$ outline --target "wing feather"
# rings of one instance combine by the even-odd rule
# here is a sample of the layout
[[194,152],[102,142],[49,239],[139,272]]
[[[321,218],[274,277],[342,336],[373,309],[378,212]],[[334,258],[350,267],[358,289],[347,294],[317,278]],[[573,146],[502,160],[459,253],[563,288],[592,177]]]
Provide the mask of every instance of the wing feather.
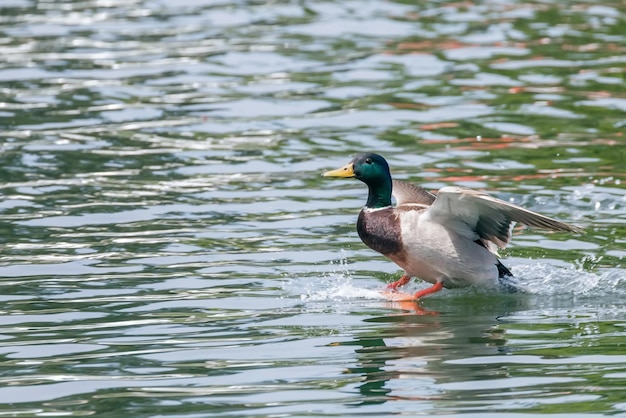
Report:
[[[583,232],[580,228],[548,217],[475,190],[453,186],[440,189],[434,202],[428,212],[433,219],[438,219],[441,223],[456,225],[457,231],[466,235],[472,232],[480,239],[490,241],[504,249],[510,240],[512,223],[517,222],[533,227],[551,230],[577,232]],[[469,226],[470,230],[464,229]]]
[[406,204],[416,204],[429,206],[436,200],[436,196],[420,187],[404,181],[394,179],[392,182],[392,194],[396,201],[398,206]]

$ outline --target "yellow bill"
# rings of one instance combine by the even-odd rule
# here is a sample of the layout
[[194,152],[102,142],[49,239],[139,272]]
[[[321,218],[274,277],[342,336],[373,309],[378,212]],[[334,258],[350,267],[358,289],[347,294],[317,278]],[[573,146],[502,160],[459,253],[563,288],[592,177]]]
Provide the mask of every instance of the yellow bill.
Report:
[[355,176],[354,171],[354,164],[351,162],[341,168],[329,171],[326,172],[321,175],[324,177],[333,177],[350,178]]

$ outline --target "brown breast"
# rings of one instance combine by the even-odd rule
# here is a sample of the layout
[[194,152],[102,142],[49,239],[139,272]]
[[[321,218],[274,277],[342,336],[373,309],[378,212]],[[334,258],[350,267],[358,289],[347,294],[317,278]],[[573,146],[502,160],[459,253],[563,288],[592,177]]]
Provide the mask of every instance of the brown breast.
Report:
[[399,219],[394,212],[394,208],[389,208],[370,210],[364,209],[360,212],[357,223],[357,231],[362,241],[370,248],[386,256],[394,259],[403,258],[403,247]]

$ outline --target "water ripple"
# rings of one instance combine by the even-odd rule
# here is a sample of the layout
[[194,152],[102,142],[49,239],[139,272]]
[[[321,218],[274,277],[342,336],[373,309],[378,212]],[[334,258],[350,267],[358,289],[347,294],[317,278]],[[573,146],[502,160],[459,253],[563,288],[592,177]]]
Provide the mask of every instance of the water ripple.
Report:
[[[60,2],[5,0],[0,18],[0,179],[0,284],[3,304],[0,314],[0,403],[4,414],[14,416],[102,415],[113,411],[130,416],[282,415],[379,416],[406,414],[475,417],[549,415],[573,417],[619,416],[625,409],[619,386],[626,372],[620,343],[624,336],[624,217],[623,113],[624,5],[619,1],[590,4],[569,1],[459,3],[333,2],[106,1]],[[485,289],[448,290],[416,304],[388,303],[379,291],[399,274],[395,265],[363,247],[353,227],[367,190],[359,183],[321,180],[320,172],[345,164],[353,153],[374,150],[388,157],[394,176],[434,189],[452,184],[473,187],[585,228],[586,235],[550,233],[517,228],[503,259],[523,284],[524,291],[513,295]],[[426,285],[418,281],[407,286],[410,292]]]

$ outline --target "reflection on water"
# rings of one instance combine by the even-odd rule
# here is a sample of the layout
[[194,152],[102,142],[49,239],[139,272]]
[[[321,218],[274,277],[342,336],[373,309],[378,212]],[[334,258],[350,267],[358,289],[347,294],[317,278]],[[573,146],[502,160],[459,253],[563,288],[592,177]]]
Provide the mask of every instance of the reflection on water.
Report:
[[[568,416],[622,416],[626,408],[621,396],[626,369],[621,347],[624,334],[624,166],[624,2],[483,2],[473,3],[327,2],[103,1],[59,2],[5,0],[0,6],[0,246],[0,411],[11,416],[123,414],[131,416],[416,415],[471,416],[561,414]],[[395,266],[363,247],[353,228],[365,192],[358,182],[327,182],[318,175],[364,149],[386,155],[395,176],[434,189],[449,185],[470,186],[585,228],[584,236],[516,229],[513,244],[503,255],[527,292],[511,296],[468,289],[443,292],[416,305],[384,302],[377,291],[397,274]]]
[[[611,374],[613,366],[621,370],[626,357],[613,351],[615,340],[598,332],[600,327],[622,334],[623,329],[617,321],[598,322],[599,315],[589,312],[572,323],[570,310],[552,308],[548,313],[538,300],[507,297],[495,301],[478,296],[471,299],[456,298],[440,302],[445,311],[435,316],[422,312],[372,317],[364,321],[385,327],[360,334],[353,339],[339,344],[355,347],[357,363],[347,371],[362,377],[358,388],[362,404],[393,404],[385,410],[398,412],[410,410],[426,414],[438,412],[461,413],[484,411],[514,412],[526,409],[549,412],[552,405],[555,412],[576,412],[589,402],[597,402],[601,410],[612,411],[612,405],[607,401],[615,387],[609,383],[589,390],[589,382],[609,376],[619,378],[621,373]],[[487,310],[481,303],[492,304]]]

